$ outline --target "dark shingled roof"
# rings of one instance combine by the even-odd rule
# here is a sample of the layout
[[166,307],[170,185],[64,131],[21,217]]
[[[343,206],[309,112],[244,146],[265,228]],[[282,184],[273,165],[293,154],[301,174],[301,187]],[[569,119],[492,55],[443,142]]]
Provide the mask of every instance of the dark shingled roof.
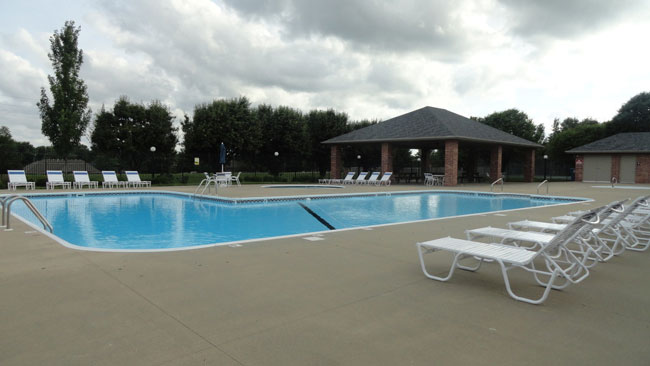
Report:
[[631,133],[621,133],[578,147],[566,151],[566,153],[574,154],[589,153],[646,153],[650,152],[650,132],[635,132]]
[[327,144],[361,143],[376,142],[436,141],[453,139],[460,140],[539,148],[541,145],[510,134],[476,121],[472,120],[444,109],[429,107],[425,107],[379,123],[321,142]]

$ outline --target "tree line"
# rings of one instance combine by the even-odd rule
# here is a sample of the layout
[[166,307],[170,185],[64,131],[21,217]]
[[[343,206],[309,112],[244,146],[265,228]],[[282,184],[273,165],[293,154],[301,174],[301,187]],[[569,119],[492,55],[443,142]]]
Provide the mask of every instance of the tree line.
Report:
[[[219,144],[225,142],[229,167],[241,170],[268,171],[274,174],[282,170],[301,171],[318,171],[322,177],[330,167],[330,148],[320,142],[380,121],[351,121],[346,114],[332,109],[304,112],[288,106],[252,105],[246,97],[216,100],[196,105],[191,118],[185,114],[179,131],[174,125],[174,117],[169,107],[157,100],[147,104],[131,102],[127,96],[121,96],[109,110],[103,107],[93,120],[88,104],[87,87],[79,75],[84,53],[78,47],[79,29],[69,20],[60,31],[55,31],[50,39],[51,51],[48,55],[54,71],[48,78],[50,94],[43,87],[38,105],[42,122],[42,132],[53,143],[51,147],[35,147],[28,143],[15,141],[7,127],[0,127],[0,171],[21,167],[32,161],[44,158],[79,158],[94,163],[97,168],[115,170],[132,169],[162,172],[203,170],[216,171],[219,167]],[[591,119],[566,118],[554,121],[551,133],[546,137],[543,125],[534,123],[523,111],[511,109],[472,119],[545,146],[543,153],[555,160],[570,163],[572,158],[565,151],[617,133],[650,131],[650,93],[642,92],[625,103],[611,121],[601,122]],[[344,150],[344,164],[371,168],[379,165],[379,146],[361,146]],[[394,152],[396,166],[408,165],[413,159],[408,150],[396,148]],[[79,143],[85,132],[90,136],[91,149]],[[195,158],[199,158],[200,166],[194,166]],[[179,145],[181,130],[184,137]]]

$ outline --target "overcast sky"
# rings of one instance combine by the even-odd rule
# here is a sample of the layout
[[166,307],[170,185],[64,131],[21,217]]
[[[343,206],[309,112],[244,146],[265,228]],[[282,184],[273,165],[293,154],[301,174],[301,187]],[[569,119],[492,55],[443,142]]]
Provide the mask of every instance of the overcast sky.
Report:
[[135,102],[163,101],[178,116],[191,115],[196,104],[246,95],[253,104],[288,105],[305,111],[331,108],[348,114],[352,120],[390,118],[426,106],[442,108],[467,116],[481,116],[511,108],[522,110],[536,122],[545,124],[547,134],[554,118],[593,118],[602,122],[611,119],[623,103],[642,91],[650,91],[650,46],[650,0],[364,0],[213,0],[114,0],[98,1],[0,0],[0,124],[9,127],[14,139],[38,145],[50,144],[40,131],[41,123],[35,103],[52,70],[48,57],[50,36],[68,20],[74,20],[81,29],[79,44],[85,54],[81,74],[87,85],[92,109],[97,112],[103,104],[110,108],[119,96],[125,95]]

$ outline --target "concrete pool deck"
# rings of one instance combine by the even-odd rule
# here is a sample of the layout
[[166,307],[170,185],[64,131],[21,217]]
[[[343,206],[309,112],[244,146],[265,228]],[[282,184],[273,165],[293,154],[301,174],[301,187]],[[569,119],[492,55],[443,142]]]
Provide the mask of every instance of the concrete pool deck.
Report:
[[[447,236],[464,238],[464,229],[490,225],[499,226],[523,218],[543,220],[573,210],[595,207],[619,199],[650,193],[643,190],[593,188],[591,183],[551,183],[550,194],[594,198],[592,202],[374,228],[327,233],[317,242],[300,237],[261,241],[234,247],[226,246],[184,251],[153,253],[107,253],[70,250],[15,219],[13,232],[0,232],[0,365],[455,365],[459,364],[496,365],[535,364],[646,365],[650,363],[650,252],[627,252],[595,267],[586,280],[563,291],[553,291],[544,305],[536,306],[512,300],[506,293],[498,266],[486,265],[477,273],[458,271],[450,282],[443,283],[426,279],[419,268],[415,242]],[[219,195],[235,197],[349,193],[353,192],[424,189],[421,185],[365,186],[336,189],[266,189],[257,184],[219,189]],[[514,286],[527,295],[537,294],[540,290],[528,276],[514,274]],[[505,183],[505,192],[535,193],[536,183]],[[449,268],[449,256],[428,257],[431,268],[441,274]],[[474,184],[453,189],[490,191],[490,185]],[[163,187],[167,190],[193,192],[195,187]]]

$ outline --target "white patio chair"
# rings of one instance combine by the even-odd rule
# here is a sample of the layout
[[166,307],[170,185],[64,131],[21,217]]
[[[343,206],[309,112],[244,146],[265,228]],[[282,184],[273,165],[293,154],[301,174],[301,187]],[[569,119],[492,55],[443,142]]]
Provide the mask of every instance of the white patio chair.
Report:
[[[350,181],[350,183],[359,184],[364,184],[366,176],[368,175],[368,172],[360,172],[356,179]],[[345,180],[344,183],[346,183]]]
[[98,182],[96,181],[90,181],[89,176],[87,171],[73,171],[74,180],[73,187],[73,188],[77,189],[81,189],[85,186],[88,186],[88,188],[98,188]]
[[375,183],[377,185],[385,185],[387,186],[391,184],[391,182],[392,172],[385,172],[380,180]]
[[[539,304],[544,302],[552,289],[562,289],[582,281],[589,275],[589,270],[585,264],[586,258],[580,260],[570,251],[566,249],[566,245],[575,240],[584,232],[591,230],[594,224],[598,223],[598,217],[596,213],[590,212],[582,216],[559,233],[548,244],[537,251],[496,243],[486,243],[452,238],[450,237],[417,243],[418,252],[421,268],[427,278],[442,281],[448,281],[453,275],[456,268],[471,271],[477,271],[483,262],[496,262],[500,266],[506,289],[509,295],[517,300],[533,304]],[[513,269],[520,269],[532,273],[536,282],[545,288],[541,296],[537,299],[516,295],[511,288],[508,272]],[[453,260],[448,274],[444,277],[431,274],[427,269],[424,259],[424,254],[432,253],[439,251],[452,252]],[[460,264],[463,259],[477,260],[478,264],[473,267]],[[536,268],[535,260],[541,260],[546,265],[545,269]],[[556,280],[564,282],[558,284]]]
[[376,184],[381,173],[379,172],[373,172],[367,180],[360,181],[359,184],[368,184],[366,185],[372,184]]
[[429,186],[433,186],[434,182],[434,178],[432,173],[424,173],[424,185]]
[[151,181],[142,181],[140,178],[138,171],[125,171],[125,173],[127,177],[127,187],[130,186],[135,188],[136,187],[151,187]]
[[126,187],[127,182],[125,181],[121,181],[119,180],[115,171],[102,171],[103,180],[102,184],[102,188],[105,188]]
[[33,191],[35,188],[35,182],[28,182],[24,170],[7,170],[9,179],[8,186],[8,190],[15,190],[19,187],[25,187],[26,190],[32,189]]
[[231,176],[231,185],[233,182],[237,184],[237,186],[241,186],[240,180],[239,179],[241,172],[240,172],[235,176]]
[[347,175],[343,178],[345,179],[330,179],[328,180],[328,184],[349,184],[353,183],[353,179],[356,173],[352,171],[351,171],[347,173]]
[[46,188],[47,190],[51,189],[55,189],[55,187],[60,186],[64,189],[70,189],[71,183],[65,181],[62,171],[58,170],[47,170],[46,172],[48,181],[46,183]]

